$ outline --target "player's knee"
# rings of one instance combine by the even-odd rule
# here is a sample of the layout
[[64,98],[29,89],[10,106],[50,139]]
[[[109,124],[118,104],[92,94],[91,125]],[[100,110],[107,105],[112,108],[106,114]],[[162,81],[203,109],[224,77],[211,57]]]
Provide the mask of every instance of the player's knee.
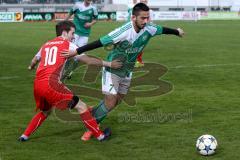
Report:
[[72,109],[74,108],[77,109],[78,112],[81,113],[82,113],[87,111],[87,107],[85,103],[80,100],[77,96],[73,96],[73,99],[72,100],[69,104],[69,108]]
[[68,107],[70,109],[71,109],[75,108],[79,101],[79,98],[77,96],[73,96],[72,100],[69,102]]
[[47,117],[51,114],[51,110],[46,110],[48,111],[42,111],[43,114]]

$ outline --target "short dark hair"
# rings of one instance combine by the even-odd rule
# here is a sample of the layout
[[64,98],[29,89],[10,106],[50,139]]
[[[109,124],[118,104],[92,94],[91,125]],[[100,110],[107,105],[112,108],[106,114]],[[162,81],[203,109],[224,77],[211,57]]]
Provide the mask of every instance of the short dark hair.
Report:
[[69,21],[60,21],[60,22],[56,24],[56,34],[57,36],[61,36],[63,31],[69,32],[71,29],[72,28],[76,28],[73,22]]
[[146,4],[142,3],[137,3],[133,8],[132,15],[138,16],[140,11],[149,11],[150,10],[148,6]]

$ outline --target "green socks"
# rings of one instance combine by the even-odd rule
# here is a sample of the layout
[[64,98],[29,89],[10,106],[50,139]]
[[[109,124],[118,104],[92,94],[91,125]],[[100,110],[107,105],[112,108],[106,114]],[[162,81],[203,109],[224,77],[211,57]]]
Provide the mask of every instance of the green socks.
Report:
[[104,101],[101,101],[98,106],[93,109],[92,114],[95,118],[97,122],[98,123],[99,123],[105,119],[105,118],[107,115],[107,114],[109,111],[106,107],[104,103]]

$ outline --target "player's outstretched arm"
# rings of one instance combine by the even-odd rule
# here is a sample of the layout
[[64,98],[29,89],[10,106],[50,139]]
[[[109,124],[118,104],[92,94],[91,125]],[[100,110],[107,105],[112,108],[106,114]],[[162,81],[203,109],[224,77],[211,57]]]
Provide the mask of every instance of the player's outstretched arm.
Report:
[[40,60],[41,59],[37,58],[37,56],[34,56],[29,66],[28,65],[28,70],[33,70]]
[[102,47],[103,45],[100,40],[99,40],[92,42],[88,44],[78,48],[77,49],[72,51],[66,50],[61,53],[61,55],[67,58],[73,57],[77,55],[77,54],[81,54],[87,51],[94,50],[94,49]]
[[114,69],[117,69],[122,67],[122,62],[119,60],[115,60],[111,62],[108,62],[98,58],[90,56],[83,54],[84,55],[80,55],[73,57],[76,59],[81,62],[86,63],[88,65],[102,66],[106,67],[110,67]]
[[166,27],[163,27],[162,35],[163,34],[171,34],[181,37],[183,37],[185,33],[184,32],[181,28],[174,29]]

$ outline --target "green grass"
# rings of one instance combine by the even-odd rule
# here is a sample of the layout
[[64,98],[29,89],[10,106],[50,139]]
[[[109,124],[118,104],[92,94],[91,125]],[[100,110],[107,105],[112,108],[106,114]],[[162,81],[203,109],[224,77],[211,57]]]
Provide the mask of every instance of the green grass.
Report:
[[[100,143],[95,140],[83,143],[80,138],[84,130],[83,125],[79,122],[63,122],[53,115],[49,117],[28,142],[20,144],[17,140],[34,114],[35,103],[32,92],[34,73],[26,70],[30,60],[44,42],[54,37],[54,23],[0,23],[0,85],[1,89],[0,98],[0,160],[16,159],[20,160],[37,159],[41,160],[52,159],[62,160],[71,159],[139,159],[178,160],[201,160],[205,159],[218,160],[240,160],[238,152],[240,145],[240,140],[238,136],[240,134],[239,117],[240,112],[239,103],[240,87],[239,83],[240,57],[240,47],[239,43],[240,37],[240,21],[200,21],[196,22],[161,22],[160,24],[171,27],[182,27],[187,34],[183,39],[173,36],[159,36],[151,40],[145,51],[144,58],[145,62],[152,62],[159,63],[167,67],[169,71],[160,78],[173,84],[173,90],[167,94],[153,97],[137,98],[136,106],[130,107],[124,103],[114,110],[104,122],[102,126],[111,126],[113,133],[112,137],[108,142]],[[203,157],[196,153],[195,144],[197,137],[206,133],[214,135],[220,144],[216,155],[209,157]],[[95,40],[120,25],[120,23],[112,22],[99,22],[94,27],[90,41]],[[68,83],[80,83],[81,70],[79,69]],[[91,52],[91,54],[105,58],[106,54],[102,48]],[[149,115],[160,119],[148,122],[137,118]],[[86,97],[81,98],[92,105],[98,103],[99,99]],[[90,84],[85,85],[100,89],[100,84]],[[132,119],[123,121],[127,114]]]

